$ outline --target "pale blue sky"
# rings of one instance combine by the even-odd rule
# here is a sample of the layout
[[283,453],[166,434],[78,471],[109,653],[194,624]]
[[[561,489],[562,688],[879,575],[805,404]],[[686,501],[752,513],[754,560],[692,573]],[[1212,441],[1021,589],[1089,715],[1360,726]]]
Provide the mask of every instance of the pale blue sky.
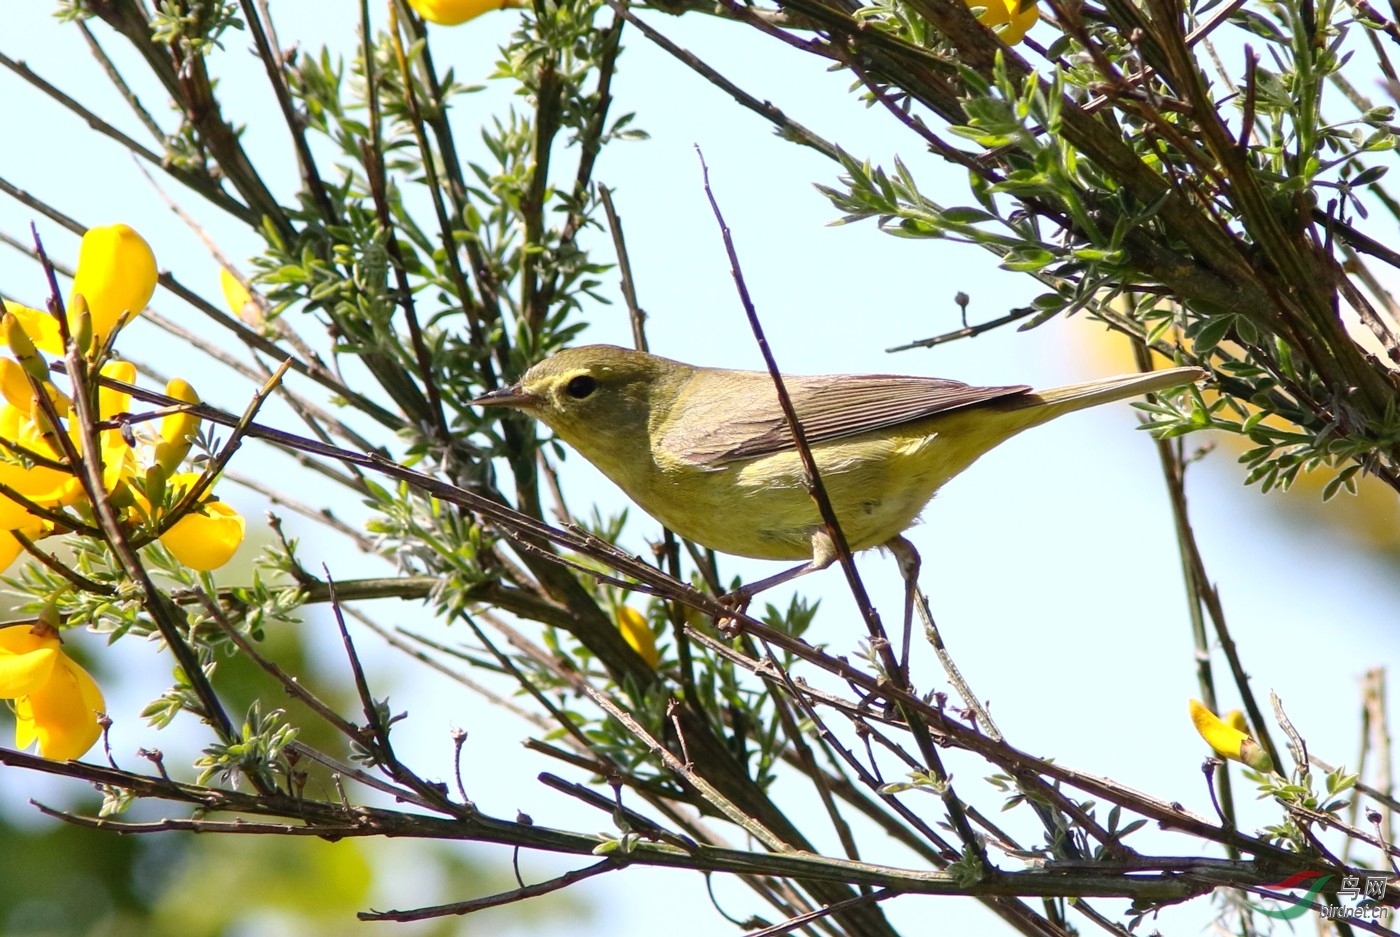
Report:
[[[1205,753],[1186,717],[1186,699],[1198,692],[1168,507],[1153,448],[1126,403],[1070,417],[1011,441],[946,488],[911,535],[925,561],[924,585],[954,656],[1015,745],[1209,813],[1198,765]],[[974,322],[1028,303],[1040,289],[975,248],[881,236],[871,224],[828,228],[836,213],[811,185],[834,183],[835,165],[775,138],[766,124],[631,32],[614,87],[616,113],[634,109],[651,141],[617,145],[602,157],[596,179],[616,190],[653,351],[701,364],[748,367],[759,364],[701,185],[694,145],[702,147],[777,359],[789,372],[884,371],[933,374],[981,383],[1061,384],[1103,373],[1074,344],[1078,332],[1056,322],[1033,333],[1000,332],[930,351],[887,356],[886,347],[951,329],[957,321],[954,292],[970,293]],[[1347,762],[1357,749],[1358,679],[1366,668],[1399,659],[1392,573],[1322,531],[1291,528],[1255,490],[1243,490],[1230,456],[1216,453],[1190,473],[1192,519],[1259,695],[1276,688],[1317,755]],[[0,75],[0,174],[89,224],[126,221],[145,233],[160,261],[186,283],[217,297],[216,266],[119,150],[6,74]],[[941,202],[967,204],[962,174],[944,169],[883,113],[845,94],[849,79],[744,30],[695,15],[651,21],[744,86],[860,156],[888,166],[898,152]],[[414,715],[401,729],[432,772],[448,770],[444,733],[465,726],[492,766],[467,781],[484,810],[507,816],[523,808],[539,822],[601,829],[607,818],[580,814],[531,780],[547,765],[517,751],[518,728],[458,692],[425,682],[395,688],[395,704]],[[651,872],[589,883],[579,893],[600,903],[590,934],[649,935],[663,910],[674,937],[722,930],[697,877]],[[11,1],[1,48],[132,131],[138,129],[103,83],[75,30],[49,21],[46,3]],[[263,75],[236,35],[214,62],[234,112],[249,124],[248,145],[286,196],[294,179],[292,154],[268,109]],[[344,47],[353,39],[355,2],[272,2],[283,45]],[[516,13],[505,12],[432,36],[435,55],[465,82],[485,77]],[[823,611],[808,639],[852,655],[862,633],[838,572],[802,580],[800,590],[823,597]],[[935,916],[951,932],[984,931],[989,920],[972,902],[905,899],[888,909],[904,923]],[[162,685],[157,667],[148,685],[120,688],[119,741],[129,751],[163,744],[134,714]],[[230,257],[246,257],[258,242],[170,184],[169,191],[200,218]],[[573,457],[567,473],[574,510],[591,497],[609,511],[627,505],[615,488]],[[887,621],[898,617],[900,589],[892,561],[872,553],[860,565]],[[0,247],[0,291],[24,300],[42,293],[38,269]],[[304,562],[360,571],[343,547],[293,519],[288,525],[308,538]],[[472,127],[509,99],[491,92],[458,99],[459,140],[475,143]],[[629,343],[625,311],[618,305],[593,311],[587,340]],[[122,347],[139,360],[166,361],[177,351],[137,326]],[[248,389],[199,368],[206,397],[240,410]],[[1207,918],[1204,903],[1163,913],[1163,930],[1194,933]],[[3,199],[0,229],[23,238],[33,212]],[[72,257],[74,241],[41,219],[38,225],[55,256]],[[973,792],[986,766],[953,758],[958,779]],[[158,293],[154,308],[199,327],[198,315]],[[637,550],[656,527],[634,508],[629,533]],[[731,914],[761,910],[737,888],[722,887]],[[725,574],[768,575],[772,564],[725,560]],[[945,686],[928,654],[916,663],[924,687]],[[1246,826],[1269,821],[1245,792],[1240,799]],[[27,796],[29,779],[6,778],[4,799]],[[1159,837],[1159,848],[1184,853],[1194,845]],[[236,469],[256,475],[255,450]],[[895,850],[875,861],[908,862]]]

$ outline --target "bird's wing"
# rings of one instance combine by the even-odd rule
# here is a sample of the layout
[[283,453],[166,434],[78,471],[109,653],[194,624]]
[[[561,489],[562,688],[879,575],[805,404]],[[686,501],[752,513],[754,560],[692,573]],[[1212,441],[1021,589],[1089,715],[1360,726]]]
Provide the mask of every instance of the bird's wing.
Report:
[[[887,375],[845,375],[833,377],[784,377],[784,382],[809,444],[841,439],[926,418],[936,414],[1000,398],[1019,395],[1031,390],[1028,386],[976,387],[945,379]],[[712,467],[796,448],[771,380],[764,378],[743,384],[752,392],[736,396],[732,384],[714,392],[701,383],[683,396],[688,419],[666,426],[659,443],[672,456],[694,465]]]

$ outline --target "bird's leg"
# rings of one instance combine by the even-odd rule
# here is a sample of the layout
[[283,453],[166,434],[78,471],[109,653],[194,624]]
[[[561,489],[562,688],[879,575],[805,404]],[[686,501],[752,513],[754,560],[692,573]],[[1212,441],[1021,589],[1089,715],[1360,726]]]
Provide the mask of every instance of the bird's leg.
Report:
[[[830,566],[837,559],[837,553],[829,535],[823,530],[817,530],[812,536],[813,560],[753,583],[744,584],[739,588],[720,597],[720,601],[738,611],[745,610],[753,597],[761,592]],[[732,623],[734,619],[726,619],[720,623],[722,631],[727,623]]]
[[920,563],[919,557],[913,546],[900,535],[883,544],[896,557],[905,576],[907,589],[906,595],[905,646],[900,669],[907,670],[909,647],[912,629],[910,608],[918,610],[926,638],[933,647],[950,682],[964,702],[967,709],[990,737],[1000,740],[1002,736],[986,709],[969,687],[947,650],[931,614],[926,598],[918,588],[916,578]]
[[905,598],[903,612],[903,641],[899,665],[899,679],[903,685],[909,686],[909,662],[912,639],[912,623],[915,601],[918,594],[918,577],[921,566],[921,558],[914,546],[899,534],[885,544],[897,562],[905,582]]

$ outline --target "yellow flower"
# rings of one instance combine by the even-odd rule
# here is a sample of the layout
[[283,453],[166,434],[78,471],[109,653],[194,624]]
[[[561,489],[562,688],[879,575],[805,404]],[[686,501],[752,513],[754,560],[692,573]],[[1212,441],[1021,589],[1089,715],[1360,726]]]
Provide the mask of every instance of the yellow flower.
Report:
[[[200,418],[185,412],[176,412],[163,417],[159,429],[160,440],[156,445],[153,453],[155,462],[167,473],[173,473],[184,460],[194,439],[198,436],[202,422]],[[199,396],[187,382],[179,378],[173,378],[166,384],[165,395],[186,403],[197,404],[201,402]]]
[[46,535],[50,526],[46,523],[26,516],[18,525],[0,531],[0,571],[6,570],[23,551],[23,546],[14,535],[17,531],[32,542]]
[[1249,735],[1248,725],[1242,710],[1235,709],[1229,711],[1222,717],[1222,721],[1227,725],[1236,730],[1244,734]]
[[[100,452],[103,463],[103,483],[108,491],[114,491],[121,481],[136,472],[136,462],[132,448],[128,445],[119,427],[101,431],[99,435]],[[99,419],[107,420],[123,413],[130,413],[131,399],[129,392],[102,386],[98,389],[99,403]],[[100,371],[101,376],[127,384],[135,384],[137,371],[133,363],[115,359],[103,365]],[[69,425],[76,441],[80,435],[78,423],[74,421]]]
[[[68,308],[70,332],[78,326],[74,313],[74,299],[80,295],[86,303],[96,346],[100,347],[120,320],[133,318],[145,308],[154,292],[158,276],[155,258],[148,244],[136,231],[123,223],[91,228],[83,235]],[[2,310],[13,315],[34,346],[48,354],[60,355],[64,353],[58,321],[49,312],[6,301]],[[8,344],[7,340],[0,336],[0,344]]]
[[55,760],[79,759],[97,740],[102,732],[97,716],[105,710],[105,702],[93,678],[62,651],[58,633],[41,623],[32,628],[12,627],[0,629],[0,698],[13,699],[16,716],[16,747],[25,750],[37,740],[41,756]]
[[426,20],[436,24],[452,26],[459,25],[484,13],[494,10],[520,6],[519,0],[408,0],[410,6]]
[[617,623],[626,643],[654,670],[659,666],[660,658],[653,633],[644,616],[631,606],[623,605],[617,610]]
[[73,286],[73,295],[83,295],[90,311],[94,341],[99,346],[123,317],[133,318],[143,310],[151,299],[157,282],[156,261],[149,245],[135,230],[123,223],[91,228],[83,235]]
[[243,322],[256,327],[262,326],[265,322],[261,308],[240,280],[230,269],[221,267],[220,274],[221,288],[228,308]]
[[[72,503],[81,493],[81,487],[76,477],[67,471],[38,464],[24,465],[21,460],[28,455],[60,462],[62,456],[32,417],[33,409],[26,411],[7,403],[0,407],[0,436],[18,451],[6,449],[0,455],[0,482],[31,501],[47,508]],[[0,498],[0,530],[16,529],[22,519],[28,517],[27,508],[7,498]]]
[[[0,568],[12,561],[21,549],[15,531],[33,539],[51,533],[56,523],[30,515],[30,504],[47,509],[77,505],[84,497],[79,466],[67,466],[63,446],[65,433],[82,461],[101,460],[104,486],[129,525],[162,524],[142,490],[149,489],[158,503],[170,504],[195,485],[199,474],[175,475],[200,429],[200,419],[185,413],[168,414],[155,432],[147,426],[111,426],[101,431],[94,453],[70,415],[70,400],[48,382],[48,365],[38,351],[53,355],[64,353],[56,319],[42,311],[6,302],[0,313],[0,345],[8,344],[15,358],[0,358],[0,439],[10,444],[0,455],[0,482],[14,497],[0,497]],[[145,309],[157,282],[156,262],[148,244],[127,224],[89,228],[83,238],[69,306],[70,324],[82,348],[94,358],[118,325]],[[246,525],[236,511],[207,494],[160,535],[161,542],[184,564],[203,572],[227,563],[243,540]],[[128,392],[102,385],[98,391],[98,418],[107,422],[132,408]],[[106,360],[100,376],[133,385],[138,375],[130,361]],[[167,383],[167,395],[196,404],[200,399],[187,382],[177,378]],[[248,303],[249,296],[226,271],[224,286],[231,302]],[[42,406],[37,381],[54,405]],[[74,315],[85,307],[86,316]]]
[[28,409],[35,397],[33,387],[25,370],[18,362],[10,358],[0,358],[0,390],[7,403],[17,408]]
[[[56,524],[31,515],[29,504],[48,509],[76,505],[85,498],[78,466],[67,466],[62,445],[65,433],[83,462],[101,459],[104,486],[128,524],[161,523],[141,489],[151,488],[157,502],[166,503],[165,492],[177,501],[196,484],[199,474],[174,475],[201,429],[199,419],[183,412],[163,417],[156,432],[146,426],[111,426],[100,431],[97,453],[90,451],[77,423],[69,418],[71,401],[48,381],[48,366],[39,351],[52,355],[64,353],[57,321],[46,312],[6,302],[0,313],[0,345],[9,345],[14,358],[0,358],[0,439],[9,444],[0,454],[0,482],[14,497],[0,496],[0,568],[12,561],[22,549],[14,531],[33,539],[50,534]],[[155,260],[148,244],[128,225],[89,228],[82,241],[69,309],[71,327],[90,327],[91,340],[77,336],[84,350],[100,349],[118,324],[143,311],[158,281]],[[160,535],[161,542],[184,564],[203,572],[227,563],[243,540],[246,525],[236,511],[204,494],[199,503]],[[131,409],[131,396],[118,388],[98,387],[98,418],[107,422]],[[128,361],[106,360],[100,376],[134,385],[137,369]],[[182,402],[199,403],[199,397],[188,383],[176,377],[167,384],[166,393]],[[248,302],[246,292],[226,272],[225,287],[232,301]],[[42,394],[35,394],[37,381],[53,405],[41,407]],[[73,315],[86,306],[86,318]]]
[[[58,320],[47,312],[8,301],[4,302],[4,311],[14,315],[23,330],[38,349],[54,355],[61,355],[63,351]],[[7,343],[1,337],[0,344]]]
[[227,306],[237,315],[241,318],[245,308],[252,300],[251,295],[237,277],[228,268],[220,267],[220,284]]
[[1014,45],[1022,41],[1027,31],[1037,22],[1039,14],[1037,5],[1030,0],[970,0],[964,0],[974,12],[979,22],[991,29],[1008,45]]
[[1247,727],[1242,713],[1237,710],[1229,712],[1223,720],[1198,700],[1190,699],[1189,706],[1192,721],[1201,736],[1220,757],[1238,761],[1262,773],[1270,773],[1275,769],[1268,754],[1246,731]]
[[[230,560],[243,540],[245,532],[245,521],[235,510],[223,502],[215,500],[203,500],[160,536],[159,541],[182,563],[198,571],[210,571],[220,567]],[[171,477],[168,484],[174,492],[174,502],[178,504],[185,492],[193,488],[200,477],[200,473],[182,473]],[[206,490],[205,499],[210,498]]]

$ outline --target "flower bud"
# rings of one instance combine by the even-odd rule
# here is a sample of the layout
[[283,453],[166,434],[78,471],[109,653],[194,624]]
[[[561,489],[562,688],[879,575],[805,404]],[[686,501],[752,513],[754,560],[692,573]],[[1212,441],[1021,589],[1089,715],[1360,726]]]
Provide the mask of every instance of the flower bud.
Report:
[[1191,718],[1198,732],[1216,754],[1223,758],[1238,761],[1262,773],[1271,773],[1274,769],[1271,758],[1258,742],[1237,726],[1244,725],[1243,715],[1234,711],[1228,715],[1229,722],[1221,719],[1198,700],[1192,699],[1189,703]]
[[47,367],[19,320],[14,314],[7,312],[3,318],[4,337],[19,363],[30,376],[40,381],[47,381],[48,377]]
[[[160,426],[161,441],[155,446],[155,461],[169,474],[173,474],[188,454],[193,439],[197,437],[202,424],[201,419],[187,412],[176,412],[163,417]],[[166,385],[166,395],[186,403],[197,404],[201,402],[191,385],[179,378],[174,378]]]
[[77,294],[72,299],[68,312],[71,332],[70,337],[81,355],[87,357],[92,350],[93,330],[92,315],[85,298],[82,294]]

